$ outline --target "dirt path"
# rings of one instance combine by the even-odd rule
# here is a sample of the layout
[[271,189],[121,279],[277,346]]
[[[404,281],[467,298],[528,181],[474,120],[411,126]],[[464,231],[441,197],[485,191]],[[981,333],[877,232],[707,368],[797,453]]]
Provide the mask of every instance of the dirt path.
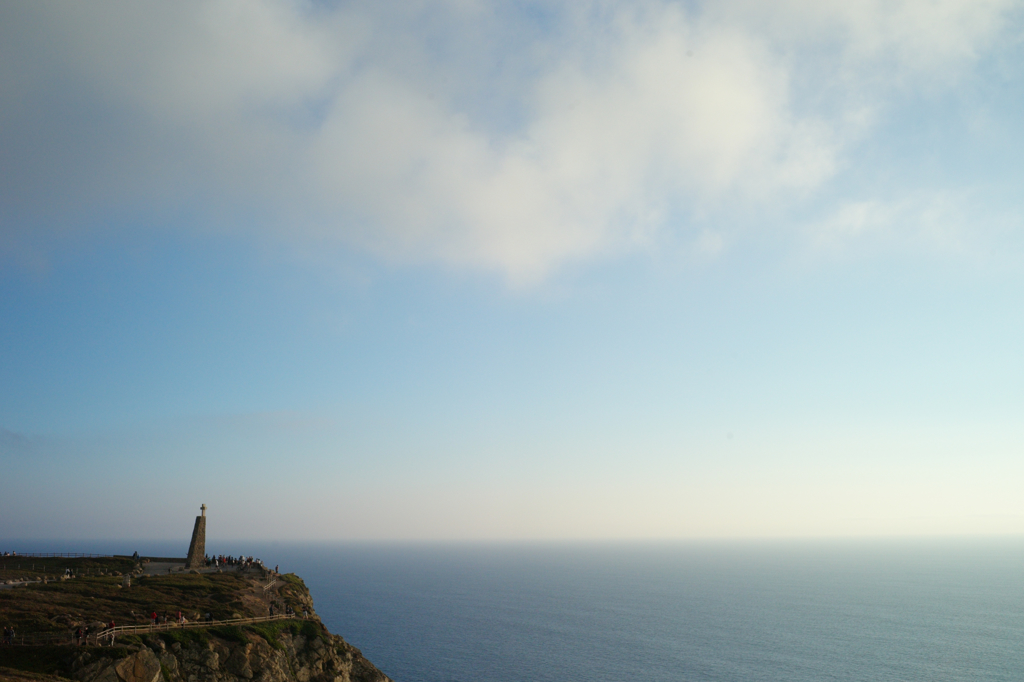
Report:
[[167,575],[168,573],[184,569],[185,563],[185,559],[178,561],[151,561],[143,566],[143,575]]
[[[171,561],[151,561],[143,567],[143,575],[166,575],[170,573],[180,572],[185,570],[185,559]],[[217,568],[211,566],[200,569],[190,569],[193,570],[198,570],[202,573],[214,573],[219,570],[222,572],[236,572],[241,570],[239,566],[222,565]]]

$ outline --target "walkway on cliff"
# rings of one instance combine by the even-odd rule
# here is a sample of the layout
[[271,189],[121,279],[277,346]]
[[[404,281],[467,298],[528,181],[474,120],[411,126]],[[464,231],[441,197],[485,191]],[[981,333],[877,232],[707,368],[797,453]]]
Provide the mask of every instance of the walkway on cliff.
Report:
[[[277,614],[279,615],[220,620],[187,622],[182,624],[176,623],[164,623],[152,625],[124,625],[105,629],[95,633],[90,633],[85,639],[84,645],[103,646],[115,643],[118,636],[131,635],[186,629],[222,627],[227,626],[240,626],[271,621],[292,620],[310,620],[296,614]],[[19,646],[34,646],[68,644],[78,646],[81,642],[76,639],[73,632],[69,634],[55,633],[24,635],[18,635],[11,644]]]

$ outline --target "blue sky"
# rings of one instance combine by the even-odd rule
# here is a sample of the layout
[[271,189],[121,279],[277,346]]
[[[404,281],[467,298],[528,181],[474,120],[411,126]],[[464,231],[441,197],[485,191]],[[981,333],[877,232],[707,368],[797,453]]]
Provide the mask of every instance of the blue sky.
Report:
[[126,3],[4,5],[0,10],[0,457],[0,510],[7,538],[170,537],[187,534],[195,507],[205,501],[224,538],[379,539],[558,539],[1000,534],[1024,532],[1016,482],[1024,471],[1022,332],[1021,106],[1024,22],[1019,2],[1001,1],[638,3],[317,3],[224,1],[155,8]]

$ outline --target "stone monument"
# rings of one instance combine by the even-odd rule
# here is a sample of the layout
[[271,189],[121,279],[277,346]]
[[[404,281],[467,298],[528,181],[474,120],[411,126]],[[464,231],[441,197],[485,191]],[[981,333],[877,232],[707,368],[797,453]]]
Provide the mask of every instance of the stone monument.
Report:
[[185,569],[197,569],[205,567],[205,558],[206,504],[201,504],[201,515],[196,517],[194,528],[186,560]]

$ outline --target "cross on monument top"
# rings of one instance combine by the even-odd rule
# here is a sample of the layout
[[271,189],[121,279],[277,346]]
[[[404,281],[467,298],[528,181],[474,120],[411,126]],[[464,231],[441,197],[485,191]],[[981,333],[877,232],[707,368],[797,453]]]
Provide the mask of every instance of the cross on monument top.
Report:
[[207,508],[205,504],[205,503],[201,505],[201,508],[202,516],[205,516],[205,512]]

